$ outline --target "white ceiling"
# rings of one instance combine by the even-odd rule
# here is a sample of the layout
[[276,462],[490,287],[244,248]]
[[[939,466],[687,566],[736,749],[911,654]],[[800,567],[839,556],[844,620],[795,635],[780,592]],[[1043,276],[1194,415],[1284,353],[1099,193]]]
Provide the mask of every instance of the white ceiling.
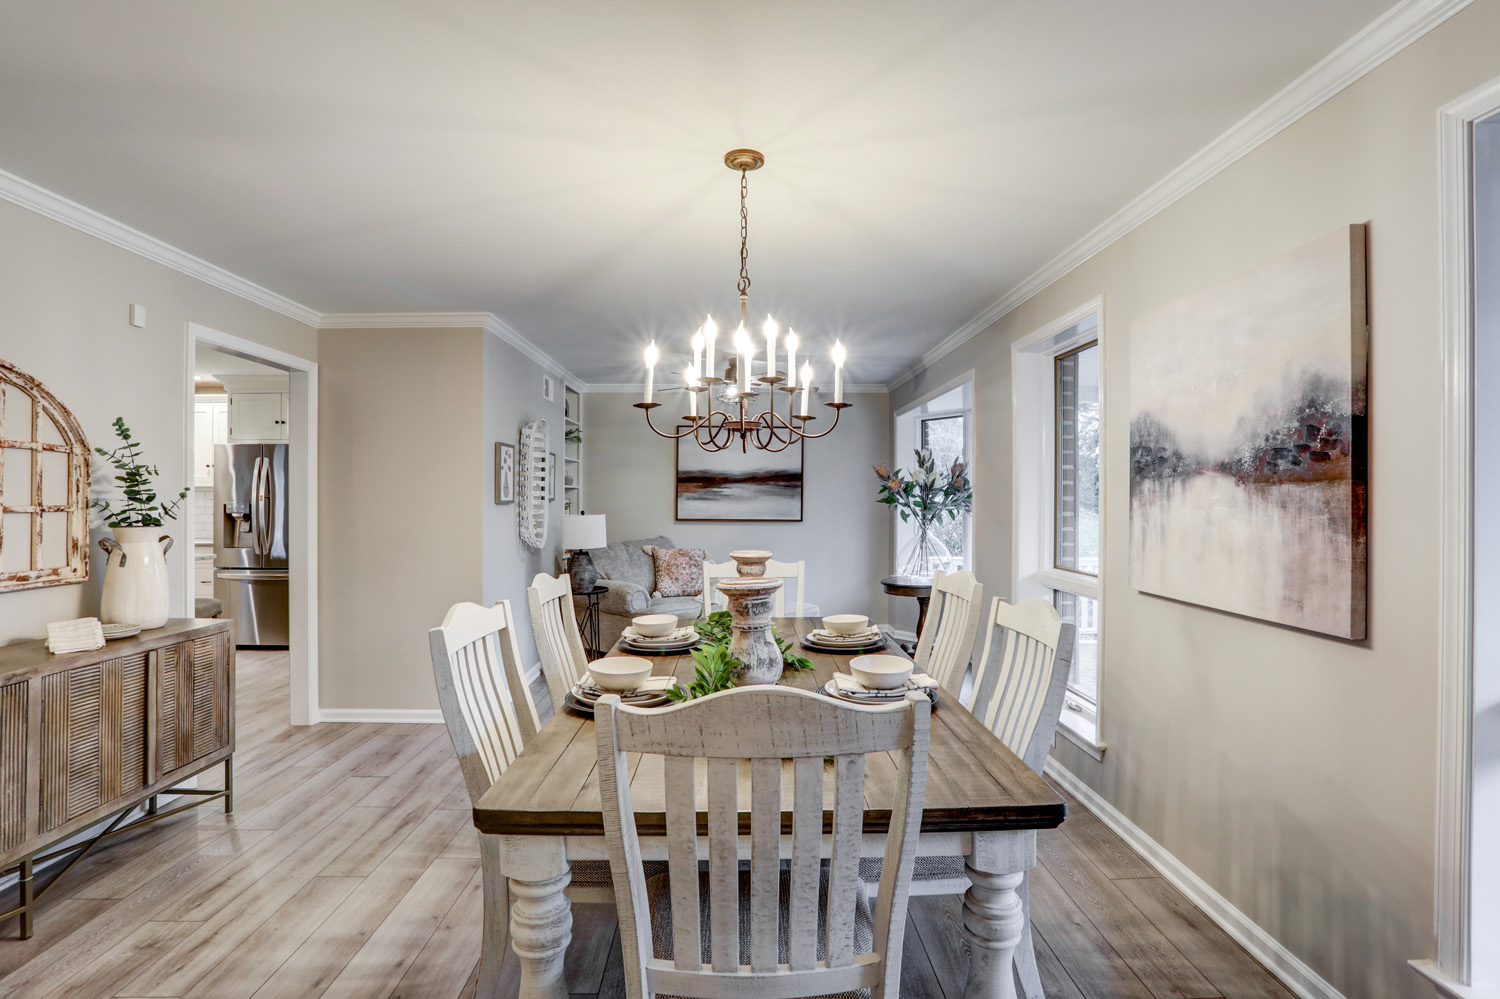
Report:
[[0,166],[322,312],[491,311],[589,382],[639,381],[639,348],[652,336],[680,346],[706,310],[727,321],[737,306],[738,177],[721,164],[725,150],[748,145],[765,151],[768,166],[750,177],[751,317],[770,311],[824,351],[836,335],[851,347],[851,381],[885,381],[1379,15],[1390,0],[1086,0],[718,3],[713,0],[515,3],[220,0],[214,3],[17,0],[0,7]]

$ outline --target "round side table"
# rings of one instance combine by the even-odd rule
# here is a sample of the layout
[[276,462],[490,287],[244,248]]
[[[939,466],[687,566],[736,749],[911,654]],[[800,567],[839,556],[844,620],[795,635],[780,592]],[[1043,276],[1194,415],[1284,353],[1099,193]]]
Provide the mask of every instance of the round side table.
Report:
[[604,652],[598,648],[600,640],[600,597],[609,590],[605,586],[596,586],[589,590],[574,592],[573,596],[585,598],[586,603],[578,620],[580,638],[590,659],[603,657]]
[[[916,631],[919,640],[924,624],[933,583],[894,576],[881,579],[881,585],[888,595],[916,598],[919,606],[919,616]],[[907,650],[909,654],[914,651],[915,645],[912,650]]]

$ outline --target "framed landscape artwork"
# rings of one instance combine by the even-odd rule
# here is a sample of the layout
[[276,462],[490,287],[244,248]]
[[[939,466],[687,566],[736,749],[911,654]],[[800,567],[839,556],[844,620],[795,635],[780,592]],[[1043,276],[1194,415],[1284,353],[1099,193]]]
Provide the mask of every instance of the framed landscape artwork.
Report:
[[799,442],[778,453],[752,448],[743,453],[737,442],[722,451],[710,452],[699,447],[691,435],[677,441],[676,484],[676,521],[801,521],[803,514],[803,444]]
[[1337,637],[1362,640],[1366,634],[1366,416],[1367,338],[1365,225],[1351,225],[1255,267],[1227,282],[1136,320],[1130,333],[1130,580],[1137,590]]

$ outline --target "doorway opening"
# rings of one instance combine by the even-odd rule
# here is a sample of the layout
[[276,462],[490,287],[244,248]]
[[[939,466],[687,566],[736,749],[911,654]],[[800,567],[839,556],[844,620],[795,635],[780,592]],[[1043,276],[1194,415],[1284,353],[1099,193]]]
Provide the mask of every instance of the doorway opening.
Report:
[[291,724],[315,724],[318,720],[317,674],[316,389],[317,363],[192,323],[187,338],[189,467],[194,470],[191,514],[194,555],[188,564],[187,615],[232,618],[237,648],[288,649],[291,673]]

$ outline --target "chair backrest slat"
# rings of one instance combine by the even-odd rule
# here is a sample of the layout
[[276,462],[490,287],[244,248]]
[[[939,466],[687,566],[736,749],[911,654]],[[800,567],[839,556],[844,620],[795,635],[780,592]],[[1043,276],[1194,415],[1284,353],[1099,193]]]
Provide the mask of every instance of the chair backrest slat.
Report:
[[711,905],[710,914],[711,952],[714,971],[724,973],[737,971],[739,966],[738,841],[738,761],[730,758],[713,758],[708,760],[708,824]]
[[835,758],[835,798],[833,840],[827,903],[827,928],[826,961],[829,968],[848,966],[853,961],[854,910],[864,805],[865,759],[864,754],[842,754]]
[[435,679],[444,719],[458,755],[472,801],[477,802],[535,734],[539,724],[533,700],[522,675],[509,602],[503,600],[489,609],[473,603],[458,603],[449,610],[443,625],[428,632]]
[[[925,782],[929,701],[919,696],[880,708],[845,704],[789,687],[748,687],[711,695],[678,706],[646,710],[623,706],[614,694],[601,698],[596,713],[601,799],[620,915],[627,997],[644,996],[665,988],[677,995],[744,996],[765,984],[745,976],[805,975],[806,996],[866,986],[894,999],[899,978],[901,934],[892,924],[904,922],[906,890],[884,907],[885,924],[876,926],[870,955],[855,955],[856,905],[861,901],[858,868],[865,803],[866,754],[887,752],[898,760],[882,894],[909,884]],[[636,968],[628,955],[648,955],[651,930],[626,771],[628,753],[663,756],[673,932],[672,961],[641,958]],[[829,772],[833,783],[832,853],[827,876],[825,962],[817,961],[821,845]],[[709,968],[703,968],[695,824],[699,807],[707,814]],[[780,965],[782,815],[788,793],[792,812],[791,858],[786,901],[788,965]],[[749,809],[748,956],[741,953],[740,807]],[[698,773],[705,773],[706,789],[698,789]]]
[[[669,876],[674,913],[697,913],[699,909],[697,842],[694,761],[691,757],[665,757],[664,762],[665,794]],[[674,963],[685,970],[700,970],[700,919],[674,919]]]
[[794,809],[792,854],[789,884],[789,948],[790,970],[805,971],[815,967],[819,887],[820,852],[823,828],[824,802],[824,761],[820,758],[803,758],[793,761]]
[[968,705],[978,718],[1033,769],[1040,772],[1059,719],[1072,660],[1075,626],[1063,622],[1053,605],[1036,597],[1013,606],[995,597],[987,620],[988,632]]
[[560,709],[564,697],[586,671],[588,659],[578,628],[573,600],[571,578],[566,573],[556,578],[542,573],[535,576],[527,592],[533,635],[555,709]]
[[758,758],[751,761],[751,805],[752,825],[751,848],[751,969],[757,973],[774,972],[778,965],[778,920],[780,909],[780,860],[782,763],[780,759]]
[[949,574],[940,571],[935,575],[926,618],[914,657],[917,668],[930,674],[955,697],[959,695],[965,672],[969,664],[982,610],[983,586],[972,572],[966,570]]

